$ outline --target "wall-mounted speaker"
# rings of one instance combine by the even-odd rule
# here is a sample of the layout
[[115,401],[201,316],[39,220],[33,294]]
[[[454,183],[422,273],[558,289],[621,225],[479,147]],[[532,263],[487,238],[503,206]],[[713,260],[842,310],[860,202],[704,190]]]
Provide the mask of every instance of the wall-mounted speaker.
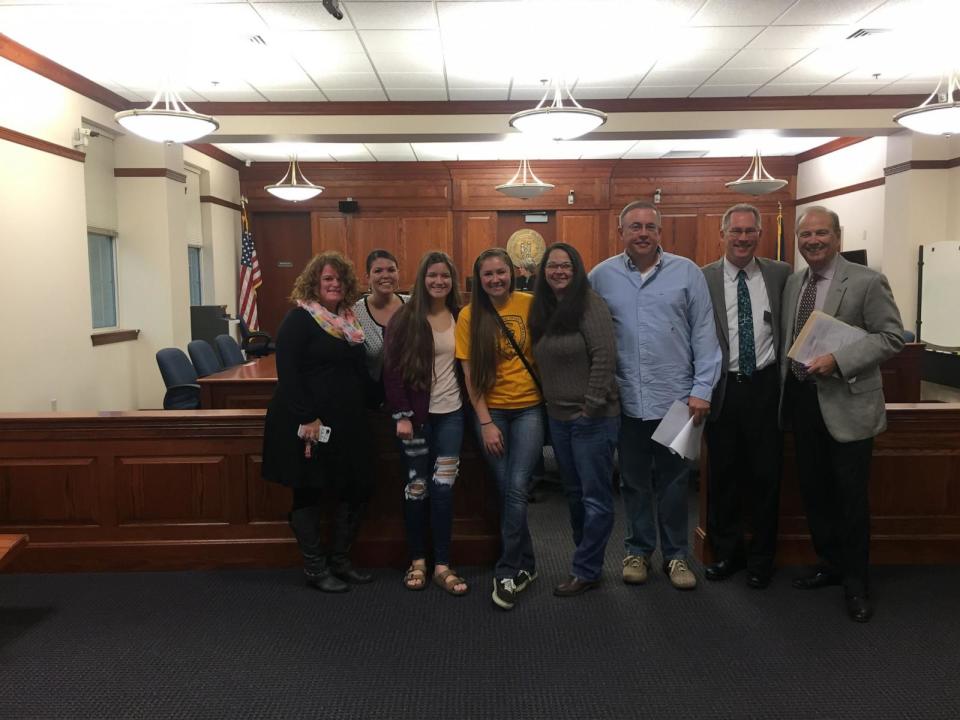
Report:
[[342,200],[338,202],[338,207],[340,212],[346,214],[350,214],[358,212],[359,208],[358,202],[354,200]]

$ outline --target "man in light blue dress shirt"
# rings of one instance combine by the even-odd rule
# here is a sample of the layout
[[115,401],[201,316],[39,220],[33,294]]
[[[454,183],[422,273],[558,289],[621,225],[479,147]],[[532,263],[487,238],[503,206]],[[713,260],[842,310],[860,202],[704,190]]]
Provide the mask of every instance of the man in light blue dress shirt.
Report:
[[615,325],[618,353],[617,377],[621,398],[620,470],[627,525],[623,579],[628,584],[645,583],[659,534],[664,571],[676,589],[688,590],[696,587],[696,578],[688,564],[687,492],[689,469],[686,460],[651,440],[651,435],[674,401],[685,401],[697,425],[709,414],[711,394],[721,372],[721,356],[707,284],[698,266],[690,260],[663,251],[660,245],[661,216],[657,206],[644,201],[633,201],[620,212],[618,232],[624,244],[624,252],[597,265],[589,274],[591,285],[607,302]]

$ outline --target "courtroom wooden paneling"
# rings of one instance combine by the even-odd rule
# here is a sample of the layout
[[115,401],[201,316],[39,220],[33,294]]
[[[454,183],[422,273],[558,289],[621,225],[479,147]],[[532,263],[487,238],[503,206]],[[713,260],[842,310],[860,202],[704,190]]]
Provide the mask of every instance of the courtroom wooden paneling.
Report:
[[454,245],[454,260],[457,264],[460,271],[462,284],[466,287],[467,279],[471,277],[473,264],[476,257],[484,250],[491,247],[502,247],[506,244],[498,242],[497,231],[498,223],[497,212],[454,213],[454,226],[455,238],[460,241]]
[[400,243],[398,258],[400,265],[400,287],[406,290],[412,289],[420,260],[427,252],[440,250],[453,257],[453,224],[451,215],[447,213],[441,216],[409,216],[400,218]]
[[295,280],[313,254],[311,246],[311,222],[309,213],[304,212],[290,213],[258,213],[251,213],[251,229],[258,256],[262,279],[262,284],[257,292],[259,323],[262,330],[275,337],[281,321],[292,306],[288,299]]
[[[888,429],[876,438],[871,467],[870,494],[871,522],[871,562],[877,564],[955,564],[960,562],[960,404],[920,403],[891,403],[887,405]],[[777,561],[781,565],[808,564],[816,561],[809,537],[797,480],[795,452],[792,435],[787,432],[785,440]],[[704,563],[712,559],[706,540],[707,482],[702,482],[699,523],[695,535],[696,554]]]
[[335,250],[347,255],[349,251],[347,236],[347,216],[340,215],[332,216],[314,212],[311,216],[311,251],[313,255],[330,250]]
[[[290,491],[260,479],[263,410],[175,412],[0,414],[0,533],[30,534],[31,544],[11,565],[12,571],[48,571],[187,568],[297,564],[299,555],[285,518],[290,506]],[[377,487],[353,555],[358,562],[372,566],[402,566],[407,559],[402,527],[402,471],[389,417],[372,414],[371,425],[376,430],[371,446]],[[455,494],[453,555],[461,565],[486,565],[495,559],[499,538],[495,492],[471,437],[466,440]]]
[[511,236],[516,232],[522,229],[532,230],[541,235],[544,241],[544,248],[557,240],[557,225],[556,214],[552,211],[547,211],[545,215],[547,222],[527,222],[526,218],[529,213],[528,211],[498,211],[497,216],[497,246],[506,246]]
[[700,254],[698,250],[697,214],[675,214],[661,213],[661,245],[664,251],[683,256],[688,258],[700,265]]
[[525,200],[512,198],[497,191],[496,186],[507,182],[515,175],[520,161],[510,162],[471,162],[449,163],[453,187],[453,208],[457,210],[494,209],[508,211],[560,210],[569,208],[568,198],[571,190],[574,194],[574,205],[578,210],[609,208],[609,191],[610,177],[615,161],[535,161],[530,164],[536,175],[545,183],[554,184],[554,188],[534,198]]
[[580,253],[587,271],[609,256],[606,227],[606,214],[602,211],[558,211],[556,215],[557,219],[557,241],[564,242],[575,247]]
[[347,221],[348,243],[348,255],[354,263],[361,288],[367,289],[368,285],[366,269],[366,258],[373,249],[386,249],[396,256],[400,256],[400,219],[396,216],[365,216],[355,215],[349,217]]

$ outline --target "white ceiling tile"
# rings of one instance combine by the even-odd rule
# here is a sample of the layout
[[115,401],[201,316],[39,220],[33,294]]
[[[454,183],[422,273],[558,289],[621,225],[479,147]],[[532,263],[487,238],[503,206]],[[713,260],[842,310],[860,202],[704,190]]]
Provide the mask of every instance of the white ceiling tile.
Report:
[[621,99],[629,97],[636,84],[610,87],[582,87],[578,86],[574,94],[575,98],[580,101],[588,99]]
[[525,10],[524,3],[519,0],[488,2],[449,2],[441,0],[437,4],[440,27],[445,36],[451,32],[481,34],[495,33],[505,28],[509,30],[511,24],[504,19],[516,20]]
[[447,101],[448,97],[446,89],[442,88],[404,88],[400,89],[388,87],[387,91],[391,100],[396,101]]
[[315,88],[311,90],[266,89],[260,87],[256,88],[270,101],[283,102],[320,102],[326,100],[321,92]]
[[708,70],[686,71],[660,71],[655,67],[646,77],[643,82],[644,86],[658,85],[667,86],[697,85],[705,81],[713,73]]
[[273,60],[252,66],[243,73],[244,79],[258,89],[299,90],[310,90],[316,88],[310,77],[297,63],[289,59],[273,59]]
[[930,83],[907,80],[908,81],[895,82],[885,87],[878,90],[876,94],[907,94],[928,95],[933,92],[935,85]]
[[792,27],[769,27],[765,29],[746,46],[750,49],[814,49],[829,43],[842,41],[849,33],[846,28],[824,25],[808,25]]
[[416,157],[409,143],[365,143],[369,153],[379,161],[415,161]]
[[451,101],[477,101],[481,100],[500,101],[508,100],[508,87],[505,85],[499,88],[487,87],[460,88],[454,87],[449,87],[449,96]]
[[437,73],[380,73],[380,78],[384,86],[388,91],[395,89],[399,90],[412,88],[435,89],[444,89],[446,87],[443,74]]
[[623,157],[635,144],[635,140],[601,141],[568,141],[565,145],[572,145],[571,149],[575,152],[577,157],[581,159],[617,159]]
[[581,89],[600,87],[604,88],[629,86],[631,88],[637,85],[642,80],[646,73],[635,73],[619,75],[611,75],[604,77],[582,77],[578,78],[575,88],[575,96]]
[[723,69],[740,68],[766,68],[775,67],[783,69],[797,62],[810,53],[807,49],[776,49],[755,48],[751,47],[740,51],[727,62]]
[[375,161],[374,157],[363,144],[357,143],[332,143],[327,145],[328,152],[335,162],[366,162]]
[[883,4],[883,0],[797,0],[799,1],[777,19],[775,25],[793,25],[822,24],[845,25],[855,23]]
[[882,83],[848,83],[844,84],[838,83],[832,83],[817,91],[815,95],[864,95],[871,94],[886,86]]
[[374,88],[379,89],[382,87],[379,79],[377,75],[372,73],[336,73],[338,74],[322,75],[313,76],[315,81],[325,93],[329,89],[361,89]]
[[355,27],[362,30],[380,29],[389,30],[434,30],[438,28],[437,18],[432,2],[412,1],[408,2],[348,2],[343,4]]
[[677,86],[658,86],[642,85],[630,96],[633,98],[662,98],[685,97],[689,96],[697,87],[697,85]]
[[301,67],[312,76],[340,73],[374,73],[374,67],[365,53],[336,54],[331,56],[326,53],[322,56],[297,55],[296,58]]
[[950,0],[888,0],[878,8],[861,19],[859,23],[862,27],[873,28],[897,28],[922,23],[928,25],[929,18],[937,18],[946,23],[956,25],[958,5]]
[[756,90],[759,85],[753,84],[746,85],[742,84],[733,84],[731,85],[705,85],[700,87],[693,93],[692,97],[746,97]]
[[680,48],[669,50],[656,61],[655,68],[659,70],[715,70],[728,61],[734,53],[733,49],[708,50],[689,48]]
[[439,52],[435,52],[431,49],[426,49],[421,52],[416,51],[403,53],[387,52],[370,53],[371,59],[379,72],[396,73],[435,73],[442,72],[443,66],[443,58]]
[[748,84],[758,85],[766,82],[779,73],[783,68],[722,68],[709,78],[705,83],[709,85]]
[[424,30],[366,30],[359,33],[361,39],[367,51],[372,54],[383,53],[390,53],[423,52],[438,53],[442,50],[438,31]]
[[354,29],[350,20],[347,16],[341,21],[337,20],[326,11],[319,2],[302,3],[296,2],[256,2],[252,4],[271,31],[294,31],[317,30],[342,31]]
[[501,89],[505,92],[510,85],[510,76],[500,77],[489,77],[479,78],[471,76],[454,73],[448,69],[446,75],[448,87],[455,87],[463,89],[472,88],[480,88]]
[[753,96],[797,96],[810,95],[823,86],[824,83],[801,84],[769,84],[760,88],[751,95]]
[[711,50],[722,49],[739,49],[751,41],[763,28],[750,26],[748,27],[690,27],[681,29],[671,40],[670,47],[687,47],[693,49]]
[[324,92],[330,101],[384,101],[387,99],[381,88],[354,89],[344,89],[340,88],[328,89],[324,88]]
[[458,157],[458,152],[456,147],[456,143],[413,143],[412,148],[419,161],[456,161]]
[[515,85],[511,88],[510,97],[511,100],[523,100],[538,101],[543,97],[544,93],[543,88],[531,86]]
[[218,88],[206,89],[202,93],[209,101],[216,102],[239,102],[262,101],[265,99],[251,87],[245,90],[240,88],[228,88],[224,89]]
[[342,31],[305,31],[271,32],[269,36],[269,42],[273,45],[277,45],[286,49],[298,56],[302,55],[333,58],[340,54],[359,53],[365,52],[357,33],[351,30]]
[[694,17],[690,24],[696,26],[724,26],[767,25],[774,21],[781,13],[793,4],[796,0],[708,0],[700,11]]

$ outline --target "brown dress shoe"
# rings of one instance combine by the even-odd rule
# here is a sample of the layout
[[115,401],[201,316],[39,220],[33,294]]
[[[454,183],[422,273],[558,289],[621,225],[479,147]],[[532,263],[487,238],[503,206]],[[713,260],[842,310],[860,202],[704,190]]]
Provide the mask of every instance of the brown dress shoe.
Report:
[[600,586],[600,580],[586,581],[571,575],[567,581],[556,586],[553,594],[558,597],[572,597],[583,593]]

